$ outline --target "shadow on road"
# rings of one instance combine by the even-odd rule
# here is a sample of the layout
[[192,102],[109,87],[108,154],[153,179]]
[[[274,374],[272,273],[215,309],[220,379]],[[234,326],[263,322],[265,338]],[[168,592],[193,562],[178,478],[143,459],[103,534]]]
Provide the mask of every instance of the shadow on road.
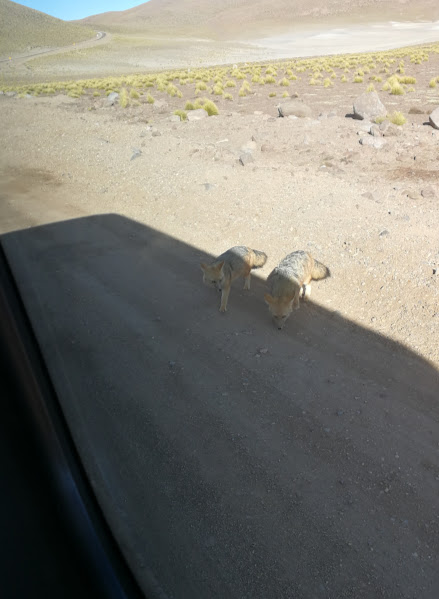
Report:
[[281,333],[272,326],[264,301],[265,283],[253,275],[251,292],[241,290],[241,281],[233,285],[227,315],[219,314],[219,294],[203,285],[199,262],[213,257],[150,228],[112,213],[8,233],[1,238],[76,442],[100,502],[143,588],[153,596],[184,598],[301,598],[438,597],[439,518],[437,514],[439,413],[438,372],[432,365],[406,348],[311,302],[293,314]]

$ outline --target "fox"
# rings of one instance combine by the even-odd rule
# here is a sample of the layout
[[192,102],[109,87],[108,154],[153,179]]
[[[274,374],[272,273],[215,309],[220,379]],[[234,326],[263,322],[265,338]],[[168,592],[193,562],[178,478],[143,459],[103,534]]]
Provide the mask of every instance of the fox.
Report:
[[203,272],[203,281],[207,286],[215,288],[221,292],[220,312],[226,312],[231,285],[234,280],[241,276],[244,278],[244,289],[249,290],[250,288],[251,270],[263,267],[267,260],[267,255],[263,252],[258,250],[254,250],[245,246],[236,246],[229,249],[218,257],[210,264],[201,263],[201,268]]
[[316,260],[307,251],[296,251],[287,255],[269,275],[267,281],[270,287],[271,294],[266,293],[264,297],[276,327],[281,330],[293,309],[299,309],[299,299],[301,296],[305,299],[309,298],[311,291],[310,282],[313,280],[320,280],[331,276],[329,268]]

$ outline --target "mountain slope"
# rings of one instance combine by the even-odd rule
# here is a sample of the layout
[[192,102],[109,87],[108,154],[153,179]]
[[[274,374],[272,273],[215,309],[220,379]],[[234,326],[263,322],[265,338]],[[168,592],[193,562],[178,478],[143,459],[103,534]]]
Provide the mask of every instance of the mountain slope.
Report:
[[92,38],[95,32],[92,27],[88,27],[81,24],[69,23],[43,13],[8,0],[0,0],[0,55],[10,55],[36,48],[49,47],[56,47],[70,44]]
[[303,22],[315,22],[365,20],[432,20],[439,19],[439,3],[435,0],[419,0],[415,3],[410,0],[218,0],[214,2],[210,0],[152,0],[127,11],[104,13],[83,19],[82,23],[97,26],[111,30],[129,30],[151,34],[170,35],[207,36],[220,39],[251,37],[255,35],[269,35],[274,32],[290,29]]

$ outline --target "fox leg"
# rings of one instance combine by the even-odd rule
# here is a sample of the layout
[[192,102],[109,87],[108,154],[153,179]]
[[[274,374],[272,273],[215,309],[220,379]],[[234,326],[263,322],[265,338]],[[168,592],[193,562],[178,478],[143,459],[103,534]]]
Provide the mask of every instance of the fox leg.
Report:
[[303,285],[303,299],[306,300],[310,298],[311,292],[311,286],[309,283],[305,285]]
[[223,287],[222,292],[221,299],[220,312],[225,312],[227,309],[227,304],[230,291],[230,285],[226,287]]
[[300,290],[298,290],[293,300],[293,309],[298,310],[300,306],[299,302],[300,294]]
[[244,277],[244,289],[246,290],[250,290],[250,286],[251,274],[250,272],[248,275]]

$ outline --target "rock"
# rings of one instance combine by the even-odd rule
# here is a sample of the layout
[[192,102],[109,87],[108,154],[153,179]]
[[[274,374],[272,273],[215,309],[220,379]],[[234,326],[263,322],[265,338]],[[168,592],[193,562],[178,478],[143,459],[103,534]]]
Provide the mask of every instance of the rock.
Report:
[[112,92],[107,96],[106,100],[106,104],[110,106],[113,106],[119,99],[119,94],[116,92]]
[[256,150],[257,150],[257,145],[255,141],[248,141],[241,147],[241,151],[245,153],[246,152],[250,152],[250,153]]
[[362,120],[367,118],[373,120],[379,117],[386,116],[387,111],[376,92],[366,92],[357,97],[353,105],[354,118]]
[[375,137],[381,137],[383,136],[383,132],[382,132],[377,124],[375,124],[371,126],[370,130],[370,134]]
[[361,135],[362,132],[365,132],[370,133],[370,130],[373,125],[374,124],[370,121],[366,120],[365,121],[359,124],[358,125],[357,135]]
[[165,113],[169,112],[169,110],[168,103],[164,101],[160,100],[156,100],[152,106],[154,112],[161,114],[165,114]]
[[268,143],[263,143],[261,147],[261,152],[273,152],[275,149],[273,145]]
[[365,198],[370,200],[375,201],[375,199],[374,195],[370,192],[366,192],[360,195]]
[[161,136],[161,132],[154,128],[152,131],[152,136],[155,137]]
[[436,129],[439,129],[439,108],[438,106],[429,116],[429,121],[432,126]]
[[133,160],[138,157],[142,154],[142,152],[141,150],[137,148],[133,148],[133,153],[130,160],[132,161]]
[[380,237],[386,237],[390,235],[389,231],[386,229],[382,231],[379,234]]
[[14,91],[9,91],[5,92],[5,94],[7,97],[12,97],[16,96],[16,92]]
[[431,199],[436,197],[436,194],[434,188],[431,186],[421,190],[421,194],[423,198],[427,199]]
[[169,119],[169,121],[174,122],[180,122],[181,120],[181,119],[179,115],[171,115]]
[[402,133],[402,129],[396,125],[387,120],[385,120],[380,124],[379,129],[384,137],[395,136],[400,136]]
[[301,118],[311,117],[312,112],[310,107],[302,102],[295,100],[291,100],[282,104],[278,105],[278,109],[279,117],[284,117],[293,116]]
[[249,163],[254,161],[254,159],[251,153],[249,152],[245,152],[240,155],[239,160],[239,161],[243,167],[244,166]]
[[207,117],[208,116],[206,111],[202,108],[194,110],[188,111],[187,116],[187,120],[190,121],[195,121],[200,120]]
[[378,149],[382,148],[385,144],[386,142],[382,138],[366,137],[361,137],[359,141],[360,144],[364,146],[370,146],[375,148]]

